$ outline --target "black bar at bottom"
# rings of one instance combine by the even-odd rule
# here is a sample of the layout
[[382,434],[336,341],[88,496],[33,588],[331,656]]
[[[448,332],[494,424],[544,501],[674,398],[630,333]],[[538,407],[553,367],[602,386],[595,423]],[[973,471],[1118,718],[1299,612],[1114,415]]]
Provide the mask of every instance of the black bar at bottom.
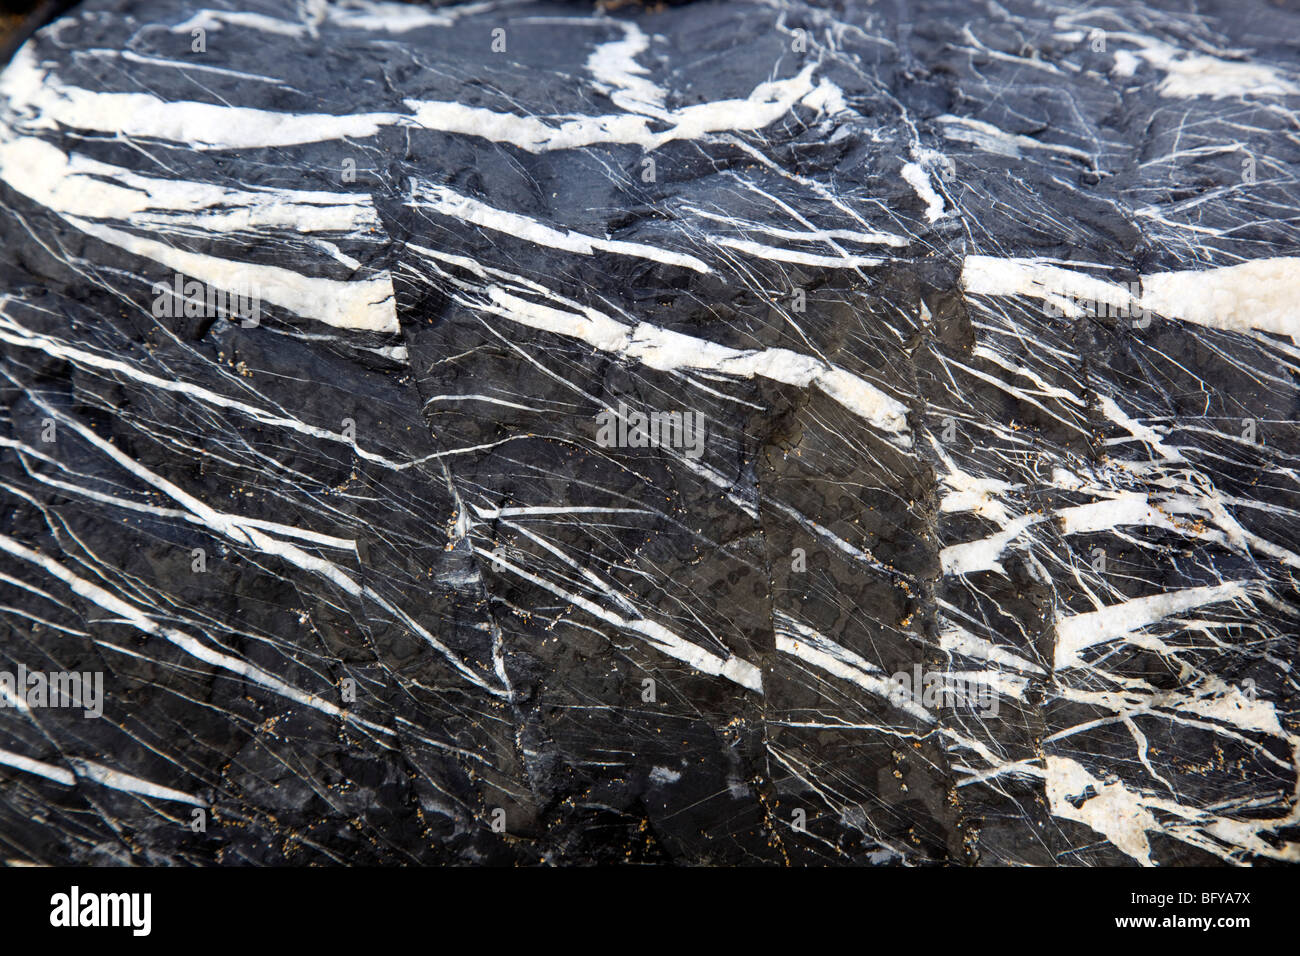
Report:
[[1262,929],[1275,933],[1290,929],[1295,901],[1293,871],[1286,868],[1141,870],[1117,869],[881,869],[821,870],[625,868],[613,869],[112,869],[0,868],[0,923],[11,946],[30,938],[102,940],[130,946],[154,942],[275,945],[368,946],[414,934],[435,950],[455,943],[468,931],[495,945],[569,933],[633,945],[699,941],[699,933],[770,947],[780,936],[799,935],[810,944],[855,927],[864,942],[889,923],[930,934],[999,939],[1127,937],[1148,943],[1196,932],[1220,945]]

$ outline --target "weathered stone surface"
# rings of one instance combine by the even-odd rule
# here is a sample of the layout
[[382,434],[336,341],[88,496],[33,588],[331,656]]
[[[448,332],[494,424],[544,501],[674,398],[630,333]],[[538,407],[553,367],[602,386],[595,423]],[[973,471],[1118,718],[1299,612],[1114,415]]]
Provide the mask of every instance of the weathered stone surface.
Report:
[[[0,76],[0,671],[101,673],[103,716],[51,705],[0,708],[0,842],[6,859],[52,863],[880,863],[1168,865],[1297,859],[1297,435],[1299,14],[1262,2],[1114,6],[1086,13],[1046,3],[698,3],[652,9],[553,3],[425,5],[91,0],[36,34]],[[687,415],[665,442],[636,442],[637,416]],[[896,676],[946,682],[948,696],[905,692]]]

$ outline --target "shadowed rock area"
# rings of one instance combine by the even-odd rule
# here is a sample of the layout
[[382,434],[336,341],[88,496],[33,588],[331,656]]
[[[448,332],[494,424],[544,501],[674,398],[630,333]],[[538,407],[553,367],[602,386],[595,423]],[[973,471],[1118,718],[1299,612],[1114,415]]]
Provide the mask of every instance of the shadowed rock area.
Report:
[[[1089,11],[1049,2],[575,4],[90,1],[36,32],[0,75],[0,859],[50,864],[688,864],[1235,865],[1296,862],[1300,337],[1298,13],[1268,2],[1119,4]],[[76,675],[81,702],[100,681],[102,717],[33,693],[19,675]]]

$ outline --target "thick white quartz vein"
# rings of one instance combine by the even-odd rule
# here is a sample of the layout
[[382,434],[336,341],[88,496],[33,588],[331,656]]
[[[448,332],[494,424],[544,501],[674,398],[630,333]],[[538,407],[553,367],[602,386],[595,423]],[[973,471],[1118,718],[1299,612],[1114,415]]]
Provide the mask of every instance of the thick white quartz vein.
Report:
[[[38,139],[26,137],[0,143],[0,175],[11,187],[56,212],[84,233],[224,290],[247,295],[335,327],[391,333],[399,332],[390,274],[385,271],[372,278],[348,281],[306,276],[286,268],[185,251],[169,243],[99,222],[100,218],[144,228],[157,227],[161,214],[178,225],[189,223],[217,235],[242,228],[298,223],[303,230],[342,228],[355,231],[376,220],[366,200],[345,196],[297,191],[274,193],[226,190],[198,183],[164,182],[130,174],[107,165],[66,154]],[[206,214],[202,211],[242,201],[247,212]],[[118,178],[122,186],[103,182],[103,177]]]
[[385,126],[411,125],[511,144],[532,153],[604,144],[637,145],[649,151],[672,141],[697,139],[717,132],[758,130],[772,124],[803,100],[816,110],[830,101],[825,83],[813,83],[814,63],[791,78],[760,83],[747,98],[700,103],[652,117],[629,113],[574,118],[521,116],[448,101],[405,100],[409,113],[301,114],[187,101],[166,101],[153,94],[94,91],[63,83],[51,68],[37,63],[31,48],[23,47],[0,76],[0,92],[27,130],[52,129],[57,125],[183,143],[202,149],[241,149],[371,137]]
[[1166,316],[1213,328],[1241,331],[1254,329],[1287,335],[1300,343],[1300,257],[1274,257],[1223,267],[1147,274],[1141,278],[1141,292],[1137,295],[1124,286],[1039,260],[972,255],[965,258],[962,281],[967,294],[1035,297],[1053,303],[1063,315],[1076,316],[1083,312],[1075,300],[1104,304],[1134,317],[1144,309]]
[[490,303],[482,309],[535,328],[580,339],[601,350],[626,356],[657,370],[704,369],[744,378],[758,376],[800,387],[815,386],[844,407],[872,423],[903,448],[912,444],[904,405],[853,374],[815,358],[784,349],[739,350],[644,323],[630,327],[590,308],[582,314],[567,312],[520,298],[494,285],[486,289]]

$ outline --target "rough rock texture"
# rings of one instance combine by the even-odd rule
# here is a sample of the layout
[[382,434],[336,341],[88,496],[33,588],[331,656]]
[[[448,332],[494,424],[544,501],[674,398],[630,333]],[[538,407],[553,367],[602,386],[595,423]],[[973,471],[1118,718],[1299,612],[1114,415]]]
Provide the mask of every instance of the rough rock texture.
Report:
[[[0,713],[0,857],[45,863],[600,862],[1170,865],[1297,860],[1299,313],[1300,14],[1268,2],[1118,4],[1081,12],[1066,2],[740,2],[607,10],[562,3],[397,4],[92,0],[34,36],[0,75],[0,670],[102,672],[103,717],[11,699]],[[704,441],[608,447],[601,423],[672,411],[703,416]],[[947,700],[900,693],[894,673],[946,675],[968,691]],[[220,315],[208,291],[254,295],[256,315]],[[162,290],[200,288],[187,310]]]

